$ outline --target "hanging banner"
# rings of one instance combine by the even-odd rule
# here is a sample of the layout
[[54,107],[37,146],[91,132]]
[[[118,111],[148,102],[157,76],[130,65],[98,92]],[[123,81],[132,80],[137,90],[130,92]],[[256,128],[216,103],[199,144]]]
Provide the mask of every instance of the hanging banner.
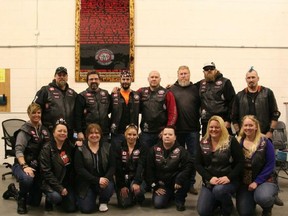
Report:
[[134,80],[134,0],[76,0],[76,30],[75,61],[75,80],[79,82],[85,82],[87,72],[94,70],[98,71],[100,74],[102,82],[120,82],[120,72],[124,70],[129,70],[132,74]]

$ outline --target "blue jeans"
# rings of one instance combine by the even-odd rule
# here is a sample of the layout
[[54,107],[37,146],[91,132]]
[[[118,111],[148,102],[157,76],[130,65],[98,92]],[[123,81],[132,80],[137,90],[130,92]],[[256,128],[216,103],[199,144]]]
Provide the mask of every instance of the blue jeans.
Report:
[[142,181],[142,183],[140,186],[140,192],[136,194],[136,193],[133,192],[131,188],[134,183],[134,181],[133,180],[130,184],[128,183],[127,187],[129,190],[129,192],[128,197],[125,198],[120,195],[121,188],[117,188],[117,195],[118,205],[121,207],[125,208],[129,206],[131,206],[135,203],[134,202],[142,203],[145,199],[145,195],[144,197],[146,185],[145,181]]
[[[188,133],[177,133],[176,135],[177,139],[176,137],[178,143],[185,148],[185,146],[187,150],[190,154],[192,156],[193,162],[194,164],[196,152],[196,146],[199,145],[200,136],[199,132],[190,132]],[[192,174],[190,183],[190,187],[194,185],[196,181],[195,178],[196,174],[196,170],[194,166],[193,167]]]
[[241,185],[238,191],[237,190],[236,200],[236,204],[239,215],[244,216],[246,216],[253,215],[255,211],[256,205],[257,204],[261,206],[261,208],[268,208],[273,206],[275,197],[277,195],[278,191],[278,187],[275,183],[266,182],[265,183],[258,185],[258,187],[253,191],[248,191],[248,189],[247,185]]
[[14,175],[19,182],[19,197],[23,197],[23,198],[27,199],[27,204],[31,205],[32,206],[39,206],[41,202],[42,197],[41,182],[40,173],[38,172],[34,172],[35,176],[33,177],[30,176],[25,173],[22,168],[19,164],[14,164],[12,168],[13,175]]
[[141,144],[142,145],[146,147],[148,148],[146,149],[148,149],[158,143],[160,139],[159,137],[159,133],[151,133],[141,132],[141,134],[139,136],[139,140]]
[[170,201],[174,199],[176,205],[179,204],[185,205],[185,200],[187,196],[188,191],[189,191],[190,184],[187,180],[182,186],[181,188],[176,191],[175,191],[174,187],[174,183],[172,184],[161,186],[161,188],[165,189],[166,193],[167,194],[161,195],[157,195],[154,190],[152,198],[154,206],[154,207],[158,209],[165,208],[167,207]]
[[230,184],[221,185],[217,185],[209,187],[207,187],[203,185],[200,192],[197,203],[197,210],[200,216],[209,216],[214,214],[214,210],[218,207],[222,208],[221,209],[222,215],[229,215],[232,213],[233,207],[232,194],[235,193],[238,187],[238,183],[228,183]]
[[46,198],[50,203],[58,205],[60,204],[60,205],[65,212],[74,212],[77,210],[76,203],[76,198],[75,193],[72,188],[73,187],[66,187],[68,194],[65,196],[60,196],[62,195],[55,191],[50,192],[50,191],[45,192],[46,196]]
[[99,203],[106,203],[106,205],[109,201],[114,192],[114,183],[110,181],[107,187],[103,189],[98,186],[100,185],[96,184],[91,185],[89,189],[88,190],[86,197],[82,198],[78,197],[78,204],[79,208],[82,213],[92,213],[96,208],[96,204],[97,194],[99,197]]

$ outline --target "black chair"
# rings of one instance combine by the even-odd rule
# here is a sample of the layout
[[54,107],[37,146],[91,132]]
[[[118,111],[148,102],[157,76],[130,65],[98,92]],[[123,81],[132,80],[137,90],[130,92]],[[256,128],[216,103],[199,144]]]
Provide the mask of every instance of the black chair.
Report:
[[[2,122],[3,135],[2,139],[4,140],[4,149],[5,157],[3,158],[7,159],[9,157],[15,157],[15,149],[16,139],[14,135],[14,133],[27,121],[20,119],[7,119]],[[12,168],[12,164],[5,162],[2,164],[7,168],[11,169]],[[5,180],[5,176],[11,174],[12,176],[12,171],[9,171],[9,172],[2,174],[2,180]]]

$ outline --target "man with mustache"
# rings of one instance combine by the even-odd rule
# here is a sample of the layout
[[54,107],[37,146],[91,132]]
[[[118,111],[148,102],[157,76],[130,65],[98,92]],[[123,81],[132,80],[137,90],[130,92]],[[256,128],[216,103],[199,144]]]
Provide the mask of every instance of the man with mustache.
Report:
[[235,96],[235,91],[233,86],[230,80],[224,77],[220,71],[216,69],[216,66],[214,62],[209,62],[204,64],[203,71],[204,75],[204,79],[200,81],[196,84],[199,88],[199,92],[201,100],[201,116],[202,132],[202,136],[204,136],[207,128],[207,124],[209,120],[213,115],[217,115],[223,118],[225,125],[228,130],[230,134],[232,134],[231,125],[231,119],[230,119],[233,101]]
[[131,90],[130,88],[132,81],[132,76],[130,72],[126,70],[121,72],[120,77],[120,82],[121,88],[114,89],[111,95],[112,104],[111,117],[111,143],[114,148],[117,143],[122,143],[125,139],[124,133],[126,128],[128,124],[134,124],[138,127],[139,114],[140,100],[139,94],[135,91]]
[[46,86],[44,86],[37,92],[33,101],[41,106],[42,112],[42,124],[47,127],[52,134],[53,127],[58,119],[63,118],[67,122],[68,128],[68,135],[69,139],[73,139],[74,114],[74,109],[75,101],[77,94],[74,90],[70,88],[67,82],[68,80],[68,76],[67,69],[61,66],[56,69],[53,81]]
[[75,129],[77,133],[77,139],[82,140],[86,138],[84,136],[87,126],[92,123],[96,123],[100,125],[103,133],[102,138],[106,141],[108,141],[110,134],[110,119],[108,115],[111,111],[111,100],[110,95],[107,90],[99,88],[101,78],[99,73],[95,71],[88,72],[86,77],[86,81],[88,85],[88,88],[77,95],[76,99],[75,108]]
[[[242,118],[246,115],[254,115],[258,120],[260,124],[261,133],[265,134],[267,138],[271,139],[273,134],[274,128],[276,127],[278,119],[280,115],[277,104],[276,99],[272,90],[266,87],[262,86],[258,84],[259,77],[257,72],[252,66],[246,74],[246,79],[247,87],[244,89],[238,92],[234,100],[231,118],[232,120],[233,126],[237,134],[240,131]],[[280,206],[284,205],[283,201],[277,196],[275,198],[275,204]]]

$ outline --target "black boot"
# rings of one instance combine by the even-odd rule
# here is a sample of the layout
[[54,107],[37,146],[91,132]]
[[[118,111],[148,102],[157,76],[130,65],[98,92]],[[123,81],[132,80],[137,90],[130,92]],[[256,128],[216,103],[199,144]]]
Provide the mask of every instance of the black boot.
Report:
[[46,196],[45,203],[45,211],[53,211],[53,205],[47,198]]
[[272,216],[272,207],[268,207],[270,208],[263,208],[262,215],[263,216]]
[[18,204],[17,211],[18,214],[25,214],[29,211],[27,211],[26,203],[26,199],[23,197],[19,197],[17,201]]
[[4,199],[9,199],[11,197],[17,200],[18,198],[18,190],[16,188],[14,183],[10,183],[12,184],[9,184],[7,191],[4,192],[3,195],[2,195]]

